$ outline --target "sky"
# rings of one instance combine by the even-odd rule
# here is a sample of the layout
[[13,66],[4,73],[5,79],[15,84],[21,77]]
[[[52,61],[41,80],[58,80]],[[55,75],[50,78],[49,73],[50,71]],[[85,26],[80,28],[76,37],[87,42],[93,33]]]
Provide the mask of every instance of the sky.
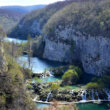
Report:
[[0,0],[0,6],[4,6],[15,5],[20,5],[24,6],[31,5],[46,4],[52,3],[58,1],[64,1],[62,0]]

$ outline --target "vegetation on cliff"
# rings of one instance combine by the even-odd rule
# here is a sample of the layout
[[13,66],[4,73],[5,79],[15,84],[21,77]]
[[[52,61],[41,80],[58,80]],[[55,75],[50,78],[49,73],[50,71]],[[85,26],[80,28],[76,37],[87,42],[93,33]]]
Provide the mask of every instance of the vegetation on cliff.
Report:
[[[49,19],[47,23],[44,27],[44,35],[45,33],[48,38],[55,37],[57,36],[57,34],[56,30],[62,30],[67,27],[71,27],[77,32],[81,32],[83,35],[88,36],[88,35],[95,36],[100,36],[109,37],[110,35],[110,30],[109,32],[110,26],[110,2],[109,0],[103,1],[105,0],[99,1],[94,1],[90,0],[87,2],[74,2],[71,4],[65,7],[61,10],[56,13]],[[76,35],[78,34],[76,33],[75,33]]]
[[109,84],[110,76],[103,76],[105,77],[93,78],[91,82],[86,85],[85,87],[89,89],[97,89],[110,88],[110,82]]
[[17,12],[13,10],[13,11],[5,9],[0,9],[0,25],[2,25],[5,32],[7,33],[11,31],[14,26],[16,26],[16,25],[22,17],[24,14],[23,13]]
[[22,18],[18,24],[12,31],[13,32],[10,32],[9,36],[16,37],[22,39],[27,39],[27,35],[30,34],[31,34],[32,37],[35,37],[37,35],[41,35],[43,27],[54,13],[55,13],[64,7],[72,2],[71,0],[70,1],[56,2],[58,3],[51,4],[46,7],[42,9],[33,11]]

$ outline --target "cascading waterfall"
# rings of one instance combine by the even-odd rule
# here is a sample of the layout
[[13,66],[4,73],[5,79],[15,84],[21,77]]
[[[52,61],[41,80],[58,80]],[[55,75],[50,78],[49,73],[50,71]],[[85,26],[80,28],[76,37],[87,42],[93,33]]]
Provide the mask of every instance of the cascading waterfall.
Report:
[[[45,78],[49,76],[50,77],[52,77],[54,75],[50,73],[52,72],[48,71],[47,72],[43,74],[41,78]],[[48,74],[48,75],[47,76],[47,74]]]
[[81,95],[82,97],[82,101],[84,101],[85,103],[86,99],[86,90],[83,90]]
[[98,92],[96,91],[95,93],[98,98],[98,100],[100,100]]
[[47,96],[46,102],[48,102],[49,99],[52,93],[50,91]]
[[95,93],[98,98],[98,100],[100,100],[98,92],[96,91]]
[[36,101],[38,97],[37,96],[32,100],[35,101]]
[[94,90],[92,88],[92,100],[96,100],[94,98]]
[[108,101],[110,101],[110,91],[108,90],[106,90],[106,93],[108,97]]

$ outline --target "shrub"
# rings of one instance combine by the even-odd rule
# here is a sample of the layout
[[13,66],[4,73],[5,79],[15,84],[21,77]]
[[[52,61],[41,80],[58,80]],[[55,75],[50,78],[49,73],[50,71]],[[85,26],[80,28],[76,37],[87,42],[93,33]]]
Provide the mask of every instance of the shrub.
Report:
[[90,82],[92,83],[88,83],[86,86],[86,88],[91,89],[98,89],[103,88],[103,85],[101,85],[95,82]]
[[27,89],[30,89],[28,90],[32,89],[32,85],[28,84],[30,85],[27,85]]
[[77,83],[79,79],[79,76],[77,72],[73,69],[70,69],[66,72],[65,73],[62,77],[63,81],[62,82],[63,85],[72,85]]
[[31,70],[28,68],[23,68],[22,71],[24,75],[24,78],[27,79],[31,79],[32,77],[32,70]]
[[51,90],[58,90],[60,88],[59,84],[55,83],[51,83],[51,88],[50,86]]
[[92,79],[92,83],[97,83],[100,87],[109,88],[110,88],[110,82],[109,84],[110,78],[110,76],[105,76],[103,77],[97,78],[97,77]]
[[73,69],[78,73],[79,77],[81,76],[83,72],[82,71],[79,67],[72,65],[71,66],[70,64],[69,69]]

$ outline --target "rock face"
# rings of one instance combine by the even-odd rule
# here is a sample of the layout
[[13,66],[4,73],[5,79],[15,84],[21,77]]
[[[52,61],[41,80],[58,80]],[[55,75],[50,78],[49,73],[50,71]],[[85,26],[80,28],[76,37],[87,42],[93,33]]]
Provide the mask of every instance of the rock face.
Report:
[[59,26],[59,28],[55,29],[55,36],[53,36],[50,38],[49,39],[46,35],[44,40],[45,42],[45,47],[43,57],[48,59],[51,60],[63,62],[74,62],[78,61],[82,63],[83,69],[84,67],[85,72],[99,76],[105,74],[108,70],[110,66],[110,38],[106,38],[101,36],[92,37],[94,36],[87,36],[85,33],[81,34],[80,32],[76,32],[72,27],[73,26],[69,26],[63,27]]

